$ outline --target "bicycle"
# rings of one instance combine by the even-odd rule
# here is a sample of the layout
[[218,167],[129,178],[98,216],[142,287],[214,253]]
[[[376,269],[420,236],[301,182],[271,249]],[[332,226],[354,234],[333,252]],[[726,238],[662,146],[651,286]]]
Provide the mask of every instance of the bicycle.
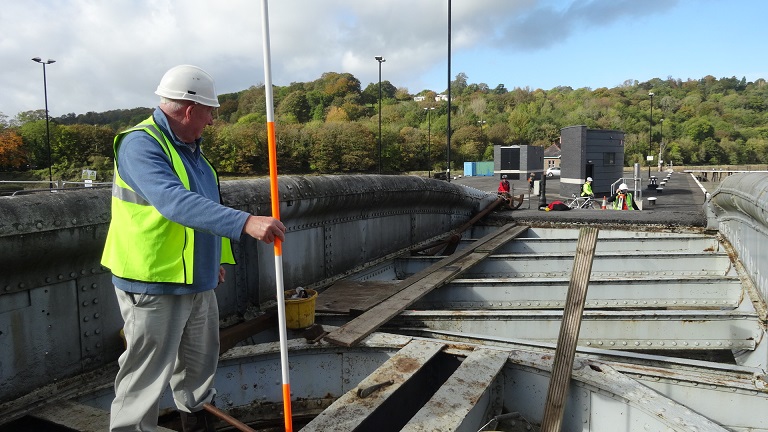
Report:
[[569,208],[574,209],[601,209],[601,203],[600,203],[592,197],[590,196],[577,197],[575,194],[572,194],[572,198],[567,204]]

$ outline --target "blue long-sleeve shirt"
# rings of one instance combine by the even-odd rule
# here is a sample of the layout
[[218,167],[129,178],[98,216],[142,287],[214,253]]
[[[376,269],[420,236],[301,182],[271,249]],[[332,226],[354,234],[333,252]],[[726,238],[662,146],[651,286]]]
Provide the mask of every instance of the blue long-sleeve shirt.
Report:
[[123,138],[117,150],[117,165],[120,176],[132,189],[160,212],[165,218],[195,230],[193,284],[151,283],[124,279],[113,275],[113,282],[116,287],[127,292],[159,295],[164,294],[189,294],[213,289],[217,286],[221,254],[221,236],[238,241],[249,214],[220,204],[219,189],[213,174],[201,155],[199,138],[192,147],[180,141],[171,131],[165,114],[158,107],[153,114],[155,121],[176,148],[186,169],[191,190],[186,189],[173,170],[171,162],[155,140],[144,131],[133,131]]

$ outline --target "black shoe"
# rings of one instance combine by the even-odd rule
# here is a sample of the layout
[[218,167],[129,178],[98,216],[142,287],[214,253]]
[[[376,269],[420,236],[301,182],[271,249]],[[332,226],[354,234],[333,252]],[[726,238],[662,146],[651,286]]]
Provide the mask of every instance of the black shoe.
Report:
[[180,416],[183,432],[215,432],[214,421],[214,416],[205,410],[201,410],[193,413],[189,413],[180,411]]

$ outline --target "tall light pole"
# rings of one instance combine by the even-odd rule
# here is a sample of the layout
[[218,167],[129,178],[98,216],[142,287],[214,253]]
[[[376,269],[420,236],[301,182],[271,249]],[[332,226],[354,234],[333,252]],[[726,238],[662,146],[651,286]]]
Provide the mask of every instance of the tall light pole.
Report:
[[663,138],[663,124],[664,120],[662,117],[660,120],[660,143],[659,147],[658,164],[658,171],[661,172],[662,164],[662,155],[664,143]]
[[379,99],[378,122],[378,127],[379,131],[378,142],[379,149],[378,150],[379,161],[378,168],[378,173],[381,174],[382,172],[382,141],[381,122],[382,112],[381,114],[382,104],[382,98],[381,75],[381,64],[386,61],[382,56],[375,56],[375,58],[378,62],[379,66],[379,80],[378,84],[379,90]]
[[653,119],[652,115],[653,107],[653,99],[654,93],[649,91],[650,102],[650,106],[649,129],[649,147],[647,160],[648,166],[648,177],[650,180],[651,174],[651,167],[650,169],[651,162],[650,158],[652,158],[652,149],[651,151],[652,143],[652,135]]
[[31,59],[38,63],[42,64],[43,68],[44,86],[45,110],[46,130],[46,142],[48,155],[49,175],[49,189],[53,189],[52,178],[52,162],[50,142],[49,123],[49,118],[47,96],[47,86],[46,69],[46,65],[49,64],[55,63],[55,60],[49,59],[46,61],[42,61],[41,57],[36,57]]
[[434,107],[422,108],[427,112],[428,118],[428,138],[427,151],[428,173],[428,178],[432,177],[431,176],[431,155],[430,151],[431,139],[431,111],[435,109]]
[[451,134],[451,19],[451,0],[448,0],[448,11],[447,15],[448,25],[448,31],[447,36],[448,40],[447,45],[447,54],[448,58],[447,65],[448,86],[447,91],[447,126],[446,130],[447,142],[447,147],[446,156],[447,160],[446,173],[446,179],[449,183],[451,180],[450,176],[451,160],[450,150]]
[[485,138],[483,132],[483,128],[484,126],[487,122],[484,120],[480,120],[476,122],[480,125],[479,126],[481,131],[481,135],[483,139]]

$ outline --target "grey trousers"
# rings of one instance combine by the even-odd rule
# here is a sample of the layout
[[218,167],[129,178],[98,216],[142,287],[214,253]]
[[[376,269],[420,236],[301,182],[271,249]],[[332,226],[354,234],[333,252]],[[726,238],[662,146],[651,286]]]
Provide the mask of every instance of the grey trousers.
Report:
[[188,295],[164,295],[130,294],[115,288],[122,316],[125,322],[124,330],[127,348],[118,361],[120,368],[115,381],[115,397],[111,406],[110,431],[115,432],[131,431],[156,431],[159,411],[159,399],[170,382],[174,402],[179,410],[189,412],[199,411],[205,403],[210,403],[216,393],[213,385],[219,354],[219,329],[218,306],[214,290]]

